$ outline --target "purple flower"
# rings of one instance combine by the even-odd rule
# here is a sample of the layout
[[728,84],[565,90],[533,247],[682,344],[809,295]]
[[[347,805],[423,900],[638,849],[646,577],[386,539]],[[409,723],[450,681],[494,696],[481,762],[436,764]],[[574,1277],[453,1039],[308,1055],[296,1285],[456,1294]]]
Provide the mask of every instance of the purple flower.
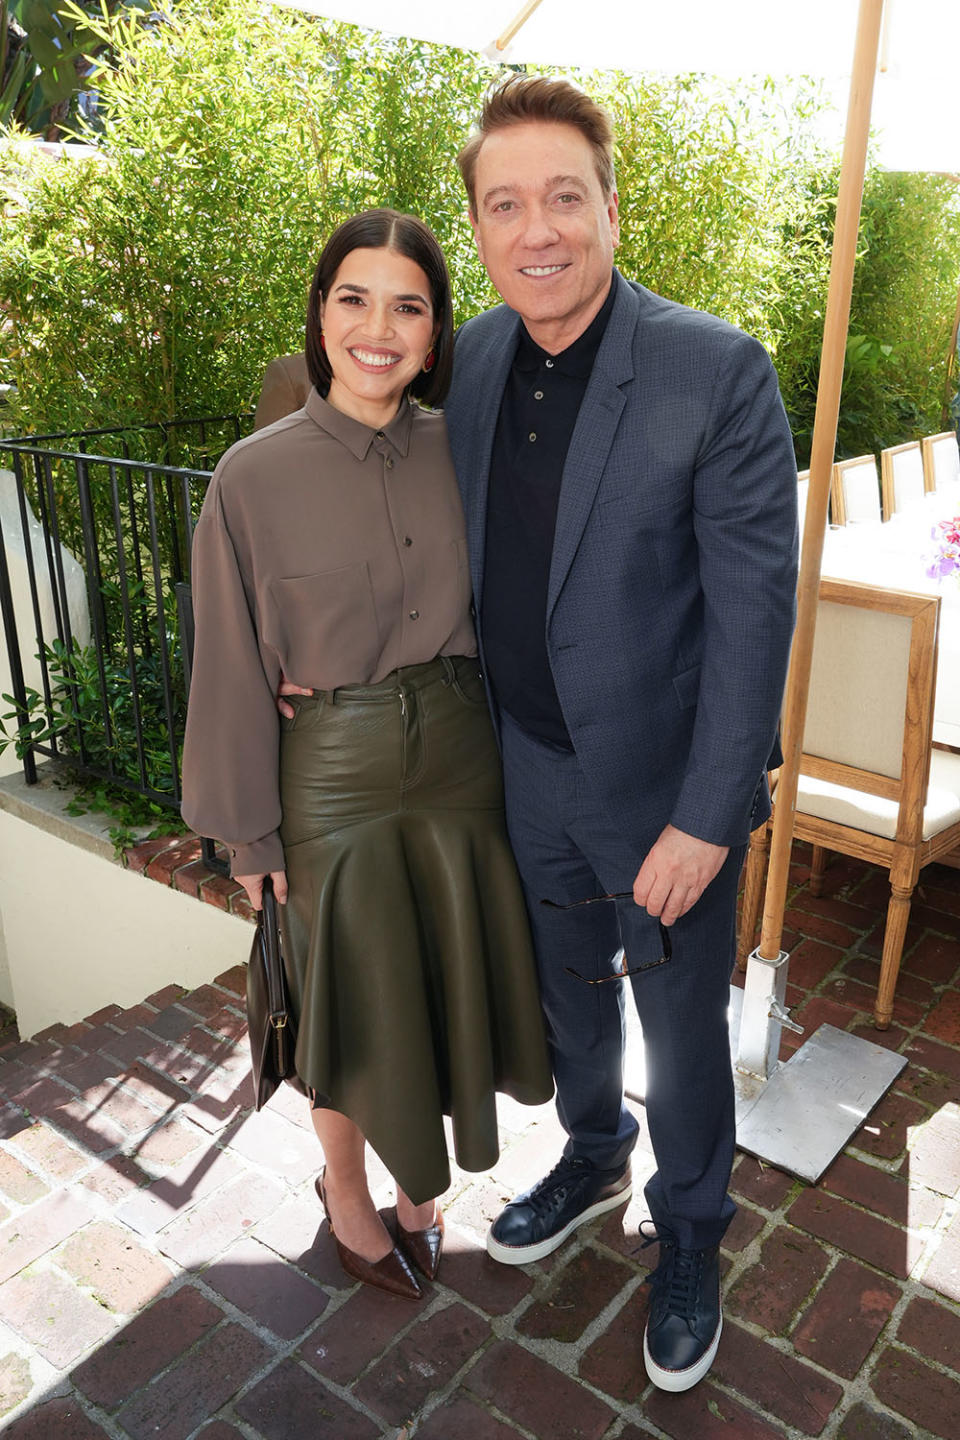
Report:
[[960,516],[937,522],[931,530],[931,538],[938,543],[929,558],[930,562],[926,570],[927,577],[939,581],[955,576],[960,582]]

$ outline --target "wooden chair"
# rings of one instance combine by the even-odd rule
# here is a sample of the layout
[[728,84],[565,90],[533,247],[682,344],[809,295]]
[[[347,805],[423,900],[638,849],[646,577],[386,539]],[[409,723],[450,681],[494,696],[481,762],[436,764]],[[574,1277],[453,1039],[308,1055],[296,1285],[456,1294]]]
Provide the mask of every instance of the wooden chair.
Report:
[[831,477],[831,500],[830,504],[832,523],[839,526],[875,522],[879,523],[881,519],[880,490],[875,456],[865,455],[838,462],[833,465]]
[[[931,748],[940,598],[884,589],[850,581],[822,580],[796,810],[795,836],[814,844],[815,873],[822,878],[827,852],[834,850],[886,867],[891,884],[875,1013],[877,1028],[888,1028],[913,891],[920,869],[960,844],[960,754]],[[742,969],[753,944],[773,821],[754,832],[747,862],[738,961]]]
[[883,520],[888,521],[892,515],[920,504],[925,493],[924,475],[920,442],[914,441],[886,449],[881,452],[881,493]]
[[960,485],[960,449],[955,431],[946,431],[935,435],[923,437],[921,447],[925,490],[929,493],[952,485]]

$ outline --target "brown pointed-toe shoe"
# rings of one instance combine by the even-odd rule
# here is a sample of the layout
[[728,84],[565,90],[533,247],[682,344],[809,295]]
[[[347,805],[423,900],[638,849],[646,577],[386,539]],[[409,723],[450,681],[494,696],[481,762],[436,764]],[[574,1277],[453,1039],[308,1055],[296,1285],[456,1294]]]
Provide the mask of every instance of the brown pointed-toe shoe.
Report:
[[434,1225],[418,1231],[408,1231],[398,1222],[398,1241],[401,1248],[425,1277],[432,1281],[436,1278],[444,1240],[444,1221],[442,1211],[437,1207]]
[[403,1298],[420,1299],[422,1292],[405,1254],[395,1245],[391,1252],[379,1260],[370,1261],[343,1245],[336,1234],[329,1212],[321,1173],[314,1184],[324,1209],[331,1235],[334,1240],[339,1261],[345,1273],[358,1281]]

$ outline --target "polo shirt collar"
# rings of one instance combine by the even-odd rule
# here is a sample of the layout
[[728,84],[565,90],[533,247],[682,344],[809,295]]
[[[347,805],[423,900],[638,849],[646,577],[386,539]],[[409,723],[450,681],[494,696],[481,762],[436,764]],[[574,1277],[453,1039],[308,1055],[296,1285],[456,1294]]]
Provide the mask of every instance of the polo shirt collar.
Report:
[[380,430],[374,429],[333,407],[315,388],[311,388],[305,406],[306,412],[318,426],[342,444],[359,460],[364,460],[375,441],[388,444],[405,459],[408,453],[413,420],[413,403],[405,399],[391,421]]
[[552,356],[534,342],[522,320],[520,326],[520,337],[514,365],[519,371],[530,372],[537,370],[548,360],[552,361],[551,367],[568,376],[583,379],[589,378],[614,305],[616,286],[612,281],[608,294],[600,310],[582,335],[564,350]]

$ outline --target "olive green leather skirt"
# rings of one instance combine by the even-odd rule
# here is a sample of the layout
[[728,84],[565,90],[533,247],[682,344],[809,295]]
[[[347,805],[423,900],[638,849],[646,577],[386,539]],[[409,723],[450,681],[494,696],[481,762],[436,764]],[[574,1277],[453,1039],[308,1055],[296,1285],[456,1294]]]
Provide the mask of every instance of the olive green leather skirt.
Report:
[[281,910],[285,963],[298,1026],[296,1069],[319,1103],[352,1118],[406,1193],[417,1204],[443,1192],[450,1183],[443,1115],[451,1116],[456,1162],[468,1171],[488,1169],[499,1157],[495,1091],[533,1105],[550,1099],[552,1088],[524,901],[505,830],[499,760],[477,660],[457,657],[396,670],[382,683],[295,698],[295,718],[281,723],[280,780],[289,901]]

